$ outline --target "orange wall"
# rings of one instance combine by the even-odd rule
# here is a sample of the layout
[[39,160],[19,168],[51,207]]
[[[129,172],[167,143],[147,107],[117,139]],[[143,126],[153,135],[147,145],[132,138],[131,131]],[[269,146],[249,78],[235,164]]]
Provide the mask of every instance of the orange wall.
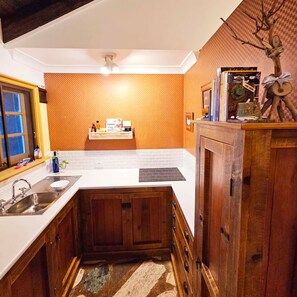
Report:
[[[183,148],[183,88],[184,80],[183,75],[113,75],[108,76],[96,74],[45,74],[45,85],[47,90],[48,104],[48,115],[51,150],[95,150],[118,149],[144,149]],[[121,118],[125,120],[131,120],[135,130],[135,139],[118,141],[108,140],[103,141],[95,140],[88,140],[88,129],[95,120],[100,120],[101,126],[105,127],[105,118]]]
[[[272,60],[267,58],[264,52],[247,45],[243,45],[232,38],[226,25],[222,25],[219,29],[205,45],[200,52],[197,63],[186,73],[184,80],[184,105],[185,111],[193,111],[196,117],[201,116],[201,86],[211,82],[215,77],[217,68],[224,66],[257,66],[262,73],[262,79],[274,71]],[[282,41],[285,50],[281,57],[283,72],[290,72],[294,79],[292,82],[294,88],[292,93],[289,95],[297,108],[297,86],[296,82],[297,74],[297,57],[296,53],[297,39],[297,9],[296,0],[288,0],[278,15],[279,18],[274,32],[279,35]],[[244,0],[228,19],[228,21],[244,39],[252,40],[251,33],[254,25],[244,16],[242,11],[245,10],[255,15],[260,11],[260,5],[261,1],[248,0]],[[195,133],[185,131],[184,138],[184,147],[195,155]],[[273,0],[268,0],[264,3],[271,4]],[[264,92],[262,87],[259,94]],[[289,115],[286,119],[290,120]]]

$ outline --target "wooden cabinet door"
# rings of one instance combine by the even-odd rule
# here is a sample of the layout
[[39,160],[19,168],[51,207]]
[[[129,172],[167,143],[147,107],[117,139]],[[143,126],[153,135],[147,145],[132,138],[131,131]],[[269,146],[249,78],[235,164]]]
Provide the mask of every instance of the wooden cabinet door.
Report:
[[[297,296],[297,244],[297,153],[297,148],[288,148],[280,147],[274,149],[272,152],[271,165],[271,178],[270,191],[268,200],[270,212],[267,219],[269,228],[267,231],[268,244],[267,245],[267,258],[268,262],[267,269],[266,297],[280,296],[293,297]],[[286,166],[287,163],[291,166]]]
[[48,241],[47,245],[49,269],[49,274],[51,286],[51,296],[61,296],[67,292],[70,288],[69,286],[73,280],[79,264],[79,259],[77,245],[78,238],[77,221],[77,211],[75,198],[73,198],[65,207],[52,224],[48,233]]
[[77,215],[74,203],[71,203],[68,210],[67,209],[63,216],[58,220],[57,225],[56,239],[57,243],[57,248],[58,268],[59,282],[63,289],[63,293],[65,291],[66,287],[74,276],[73,274],[77,269],[79,262],[77,250]]
[[132,249],[162,248],[169,245],[170,225],[168,229],[168,219],[170,214],[171,206],[170,201],[167,197],[166,192],[157,192],[148,192],[128,194],[128,196],[131,200],[132,206],[130,214],[131,218],[131,230],[129,242]]
[[197,231],[197,235],[200,241],[198,252],[198,256],[200,265],[200,286],[198,289],[202,296],[227,296],[227,287],[229,260],[231,234],[230,233],[230,198],[232,194],[232,183],[231,174],[233,154],[233,147],[224,143],[203,137],[200,138],[200,174],[199,178],[200,182],[199,187],[199,219],[201,222]]
[[8,283],[7,281],[8,286],[5,290],[5,292],[0,291],[0,296],[23,297],[41,297],[39,296],[49,297],[49,288],[46,257],[45,240],[43,236],[41,239],[34,243],[21,259],[16,266],[12,268],[7,277]]
[[127,212],[130,212],[131,207],[131,203],[127,197],[121,194],[103,193],[92,191],[88,191],[84,193],[84,197],[82,205],[83,211],[83,228],[82,235],[83,239],[84,251],[88,252],[117,251],[126,249],[127,245],[127,221],[128,219]]

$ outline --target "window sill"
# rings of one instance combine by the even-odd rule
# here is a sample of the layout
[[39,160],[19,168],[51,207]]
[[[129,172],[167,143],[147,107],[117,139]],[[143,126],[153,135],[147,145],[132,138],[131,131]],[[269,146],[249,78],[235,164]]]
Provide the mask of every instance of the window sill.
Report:
[[34,162],[30,163],[25,166],[19,167],[21,168],[16,169],[15,166],[4,170],[1,172],[0,173],[0,182],[24,172],[41,164],[44,163],[47,158],[44,158],[43,156],[43,158],[35,160]]

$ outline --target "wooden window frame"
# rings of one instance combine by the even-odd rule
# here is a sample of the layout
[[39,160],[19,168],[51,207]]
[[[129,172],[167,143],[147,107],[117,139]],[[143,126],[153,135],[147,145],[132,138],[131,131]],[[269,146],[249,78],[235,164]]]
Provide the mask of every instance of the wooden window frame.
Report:
[[[25,89],[30,93],[31,107],[31,112],[33,132],[34,140],[35,144],[39,146],[44,156],[44,149],[42,133],[41,120],[40,109],[39,94],[39,90],[38,86],[19,80],[6,76],[0,74],[0,84],[4,86],[8,85],[12,88],[21,88]],[[43,156],[41,159],[35,161],[28,166],[23,166],[16,170],[15,166],[5,169],[0,172],[0,181],[2,181],[18,174],[42,163],[46,160]],[[23,119],[25,125],[27,125],[26,121],[27,120]],[[17,159],[21,159],[20,155],[18,155]],[[20,133],[21,136],[24,133]],[[14,133],[13,136],[17,136]],[[24,145],[28,146],[28,143]]]

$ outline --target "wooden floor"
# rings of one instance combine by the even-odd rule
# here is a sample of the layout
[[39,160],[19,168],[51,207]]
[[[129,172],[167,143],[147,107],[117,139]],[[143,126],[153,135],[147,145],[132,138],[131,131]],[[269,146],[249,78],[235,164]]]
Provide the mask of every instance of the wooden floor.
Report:
[[153,259],[154,260],[128,262],[126,263],[99,264],[95,265],[82,266],[77,278],[76,284],[81,276],[81,281],[73,288],[69,296],[72,297],[177,297],[178,295],[171,262],[157,259]]

